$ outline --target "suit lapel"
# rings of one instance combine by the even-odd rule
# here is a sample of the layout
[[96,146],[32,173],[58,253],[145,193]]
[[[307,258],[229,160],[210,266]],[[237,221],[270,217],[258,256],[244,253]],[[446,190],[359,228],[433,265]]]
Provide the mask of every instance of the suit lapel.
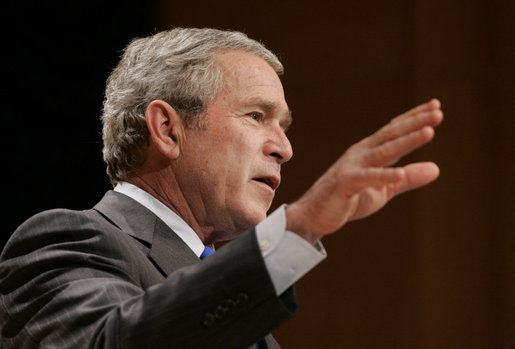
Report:
[[163,221],[156,217],[156,221],[151,249],[148,257],[155,263],[165,275],[167,275],[181,268],[200,262],[200,260],[179,236],[174,233]]
[[116,226],[148,247],[150,251],[147,256],[165,277],[174,271],[186,266],[198,263],[199,259],[180,237],[152,212],[131,198],[123,194],[109,190],[94,208]]

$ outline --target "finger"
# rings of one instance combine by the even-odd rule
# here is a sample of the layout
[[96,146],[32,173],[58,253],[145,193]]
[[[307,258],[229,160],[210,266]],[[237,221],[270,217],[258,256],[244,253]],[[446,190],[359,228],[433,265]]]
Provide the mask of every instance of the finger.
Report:
[[389,166],[395,164],[400,158],[431,141],[434,137],[434,130],[431,126],[426,126],[421,129],[410,133],[404,136],[385,143],[370,150],[363,155],[362,166]]
[[340,178],[338,178],[344,193],[346,196],[350,197],[358,193],[364,189],[372,187],[380,187],[394,183],[404,179],[405,175],[405,170],[402,168],[354,168],[350,170],[345,170],[341,172]]
[[432,99],[428,102],[415,107],[408,111],[392,119],[391,122],[396,122],[411,117],[416,114],[424,112],[428,112],[439,109],[441,108],[441,104],[439,100],[437,99]]
[[404,171],[402,179],[388,186],[388,194],[389,198],[404,192],[421,187],[428,184],[437,179],[439,175],[440,171],[437,165],[431,162],[422,162],[408,165],[402,168]]
[[387,124],[371,136],[367,138],[362,142],[369,147],[374,147],[399,138],[428,126],[435,127],[443,120],[443,114],[439,109],[427,112],[421,113],[394,123]]

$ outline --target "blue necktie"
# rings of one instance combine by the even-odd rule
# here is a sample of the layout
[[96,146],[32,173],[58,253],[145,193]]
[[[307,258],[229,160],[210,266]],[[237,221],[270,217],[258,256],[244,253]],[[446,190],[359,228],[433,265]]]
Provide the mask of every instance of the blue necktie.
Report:
[[211,248],[207,246],[206,246],[203,252],[202,253],[199,258],[202,260],[203,259],[215,253],[215,251]]

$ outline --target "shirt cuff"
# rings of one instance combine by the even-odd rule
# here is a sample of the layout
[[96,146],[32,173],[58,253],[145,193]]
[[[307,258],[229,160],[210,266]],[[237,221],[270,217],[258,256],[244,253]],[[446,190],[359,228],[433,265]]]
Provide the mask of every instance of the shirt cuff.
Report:
[[314,267],[326,258],[327,254],[322,244],[318,241],[312,245],[296,233],[286,230],[286,215],[285,211],[286,205],[283,204],[263,221],[256,226],[256,230],[257,240],[277,295],[281,294]]

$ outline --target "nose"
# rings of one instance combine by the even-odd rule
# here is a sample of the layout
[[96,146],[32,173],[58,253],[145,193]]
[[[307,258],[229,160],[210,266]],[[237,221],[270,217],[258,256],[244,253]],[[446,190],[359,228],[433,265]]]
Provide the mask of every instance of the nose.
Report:
[[275,126],[271,131],[271,136],[266,143],[264,150],[266,155],[275,158],[278,163],[282,164],[288,161],[292,158],[293,154],[293,150],[290,142],[284,130],[279,126]]

